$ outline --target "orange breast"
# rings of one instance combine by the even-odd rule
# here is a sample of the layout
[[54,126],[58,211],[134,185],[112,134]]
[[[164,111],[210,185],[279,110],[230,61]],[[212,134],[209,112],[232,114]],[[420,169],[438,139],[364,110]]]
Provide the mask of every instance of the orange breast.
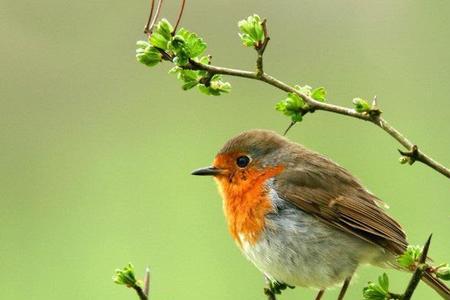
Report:
[[280,166],[263,170],[252,169],[239,170],[233,175],[231,182],[228,176],[217,177],[217,179],[224,202],[224,210],[228,223],[229,230],[234,240],[240,245],[242,237],[251,244],[256,243],[265,226],[265,215],[273,210],[273,206],[268,194],[266,183],[268,179],[280,173],[284,167]]

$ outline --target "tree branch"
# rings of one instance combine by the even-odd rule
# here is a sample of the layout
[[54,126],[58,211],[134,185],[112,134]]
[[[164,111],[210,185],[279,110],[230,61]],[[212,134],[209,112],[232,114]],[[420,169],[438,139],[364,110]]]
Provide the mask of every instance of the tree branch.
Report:
[[141,287],[136,285],[137,286],[133,286],[133,288],[136,292],[138,295],[140,299],[141,300],[148,300],[148,298],[145,294]]
[[428,252],[430,246],[432,235],[430,235],[424,247],[421,255],[416,269],[403,295],[402,300],[410,300],[412,296],[424,273],[428,268],[429,267],[425,262],[427,258]]
[[[259,70],[255,72],[243,70],[227,68],[203,64],[191,60],[187,66],[184,66],[185,69],[202,70],[209,72],[211,74],[219,74],[258,80],[266,83],[288,93],[294,93],[301,97],[310,107],[310,111],[321,110],[335,113],[359,119],[370,122],[379,127],[386,132],[408,150],[401,154],[410,158],[410,164],[418,161],[426,165],[450,179],[450,170],[430,157],[422,151],[402,134],[377,113],[373,114],[367,113],[359,113],[353,109],[332,104],[317,101],[306,95],[298,91],[293,87],[266,73],[258,74]],[[260,68],[262,69],[262,59]]]

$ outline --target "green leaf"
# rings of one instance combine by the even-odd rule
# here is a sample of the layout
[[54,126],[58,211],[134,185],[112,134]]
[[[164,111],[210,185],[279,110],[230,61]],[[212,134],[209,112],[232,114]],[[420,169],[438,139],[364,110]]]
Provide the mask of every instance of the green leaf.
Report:
[[178,78],[186,82],[198,81],[198,80],[200,76],[198,75],[198,71],[190,70],[181,70],[183,71],[179,72]]
[[291,115],[291,120],[294,122],[301,122],[303,118],[301,114],[299,113],[295,113]]
[[410,269],[411,268],[419,261],[422,251],[422,247],[409,245],[404,253],[397,257],[397,262],[398,262],[400,266]]
[[149,41],[151,44],[152,45],[163,50],[167,50],[169,41],[162,35],[157,32],[153,32],[151,36],[149,40]]
[[194,58],[199,56],[207,49],[207,45],[202,38],[201,38],[195,33],[190,32],[184,28],[181,28],[177,33],[172,42],[172,44],[175,54],[177,55],[182,52],[189,58]]
[[326,91],[324,87],[319,87],[312,90],[311,97],[315,100],[322,102],[325,102],[326,98]]
[[139,40],[141,41],[137,41],[136,43],[137,49],[144,49],[151,46],[147,41]]
[[299,97],[296,93],[288,93],[288,97],[284,99],[278,103],[277,103],[275,109],[283,113],[288,116],[291,116],[297,113],[301,110],[306,108],[306,104],[304,103],[303,99]]
[[202,64],[206,64],[204,65],[210,64],[211,57],[209,56],[203,56],[195,60],[198,62]]
[[238,22],[238,27],[240,28],[241,32],[239,35],[244,45],[248,47],[255,47],[261,44],[265,38],[264,34],[264,30],[262,26],[262,22],[260,16],[256,15],[250,16],[246,19],[242,20]]
[[162,56],[159,50],[147,43],[146,48],[141,48],[145,45],[142,41],[137,43],[136,56],[137,61],[150,67],[155,65],[162,61]]
[[169,42],[171,42],[172,38],[172,34],[173,28],[171,24],[165,19],[162,19],[161,21],[157,23],[149,39],[150,44],[155,47],[159,48],[163,50],[167,50],[168,48]]
[[182,89],[184,90],[188,90],[191,89],[197,85],[198,85],[198,82],[196,81],[190,81],[188,82],[187,82],[182,85]]
[[371,108],[368,102],[365,100],[361,98],[354,98],[353,101],[352,101],[355,107],[355,110],[360,113],[366,112],[370,111]]
[[154,28],[153,33],[157,33],[163,36],[166,40],[170,41],[172,38],[173,27],[167,19],[163,18],[160,22],[158,22],[156,26]]
[[384,274],[378,278],[378,284],[371,282],[368,283],[368,286],[363,289],[363,299],[368,300],[389,300],[389,294],[388,289],[387,289],[389,285],[388,278],[386,274]]
[[379,275],[378,281],[381,288],[387,293],[388,293],[389,289],[389,279],[387,274],[385,273],[383,273],[380,277]]

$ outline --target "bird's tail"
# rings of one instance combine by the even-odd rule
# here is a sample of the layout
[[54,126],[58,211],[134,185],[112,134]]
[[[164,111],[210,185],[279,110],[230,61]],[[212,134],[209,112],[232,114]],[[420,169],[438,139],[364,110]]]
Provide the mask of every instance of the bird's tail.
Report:
[[430,273],[429,272],[425,272],[422,278],[423,281],[437,292],[442,298],[446,300],[450,300],[450,288],[446,286],[446,284],[442,282],[442,281],[435,277]]

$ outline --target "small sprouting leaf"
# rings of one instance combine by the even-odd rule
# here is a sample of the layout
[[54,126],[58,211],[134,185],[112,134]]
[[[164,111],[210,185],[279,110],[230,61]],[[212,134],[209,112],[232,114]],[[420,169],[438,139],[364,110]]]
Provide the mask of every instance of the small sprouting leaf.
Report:
[[404,253],[397,257],[397,262],[398,262],[400,266],[410,269],[414,267],[415,264],[419,261],[422,251],[422,247],[409,245]]
[[168,45],[169,41],[162,35],[157,32],[154,32],[151,36],[149,40],[149,41],[151,44],[152,45],[163,50],[167,50]]
[[220,95],[224,93],[229,93],[231,90],[231,84],[227,82],[223,82],[221,77],[223,76],[215,74],[211,79],[208,86],[204,84],[199,84],[198,87],[201,92],[207,95],[219,96]]
[[389,281],[388,277],[386,273],[382,273],[384,274],[378,277],[378,283],[369,282],[367,288],[366,286],[363,290],[363,298],[366,300],[386,300],[390,299],[389,296]]
[[355,107],[355,110],[360,113],[366,112],[370,111],[371,108],[368,102],[365,100],[361,98],[354,98],[353,101],[352,101]]
[[322,102],[325,102],[326,98],[326,91],[324,87],[320,87],[313,89],[311,93],[311,97],[315,100]]
[[161,35],[167,40],[171,40],[172,36],[173,28],[169,21],[167,19],[163,18],[160,22],[157,23],[153,32],[155,33],[159,33]]
[[116,284],[125,285],[129,287],[133,287],[137,285],[138,283],[135,277],[133,264],[129,263],[128,265],[121,269],[117,269],[115,270],[115,274],[112,279]]
[[150,44],[153,46],[163,50],[167,50],[168,48],[169,42],[171,42],[172,38],[172,34],[173,28],[171,24],[165,19],[162,19],[154,28],[154,29],[149,39]]
[[303,121],[303,116],[304,112],[308,110],[308,106],[300,96],[296,93],[288,93],[287,97],[276,104],[275,109],[278,111],[291,118],[291,121],[295,123]]
[[206,64],[204,65],[210,64],[211,57],[209,56],[203,56],[199,58],[198,57],[197,61],[202,64]]
[[262,43],[265,37],[261,19],[258,15],[254,14],[256,15],[250,16],[246,19],[242,20],[238,22],[238,26],[242,32],[239,35],[244,45],[248,47],[256,47]]
[[385,273],[383,273],[378,279],[379,284],[382,289],[387,292],[389,291],[389,279],[387,274]]
[[150,46],[150,44],[143,44],[147,42],[141,41],[137,43],[136,56],[137,61],[150,67],[155,65],[162,61],[162,55],[159,50],[154,47]]
[[193,88],[194,87],[198,84],[198,81],[191,81],[187,82],[182,85],[182,89],[184,90],[188,90]]
[[144,49],[151,46],[147,41],[140,40],[136,42],[137,49]]
[[446,281],[450,280],[450,268],[448,264],[445,265],[440,267],[439,267],[436,272],[436,276],[441,279]]

